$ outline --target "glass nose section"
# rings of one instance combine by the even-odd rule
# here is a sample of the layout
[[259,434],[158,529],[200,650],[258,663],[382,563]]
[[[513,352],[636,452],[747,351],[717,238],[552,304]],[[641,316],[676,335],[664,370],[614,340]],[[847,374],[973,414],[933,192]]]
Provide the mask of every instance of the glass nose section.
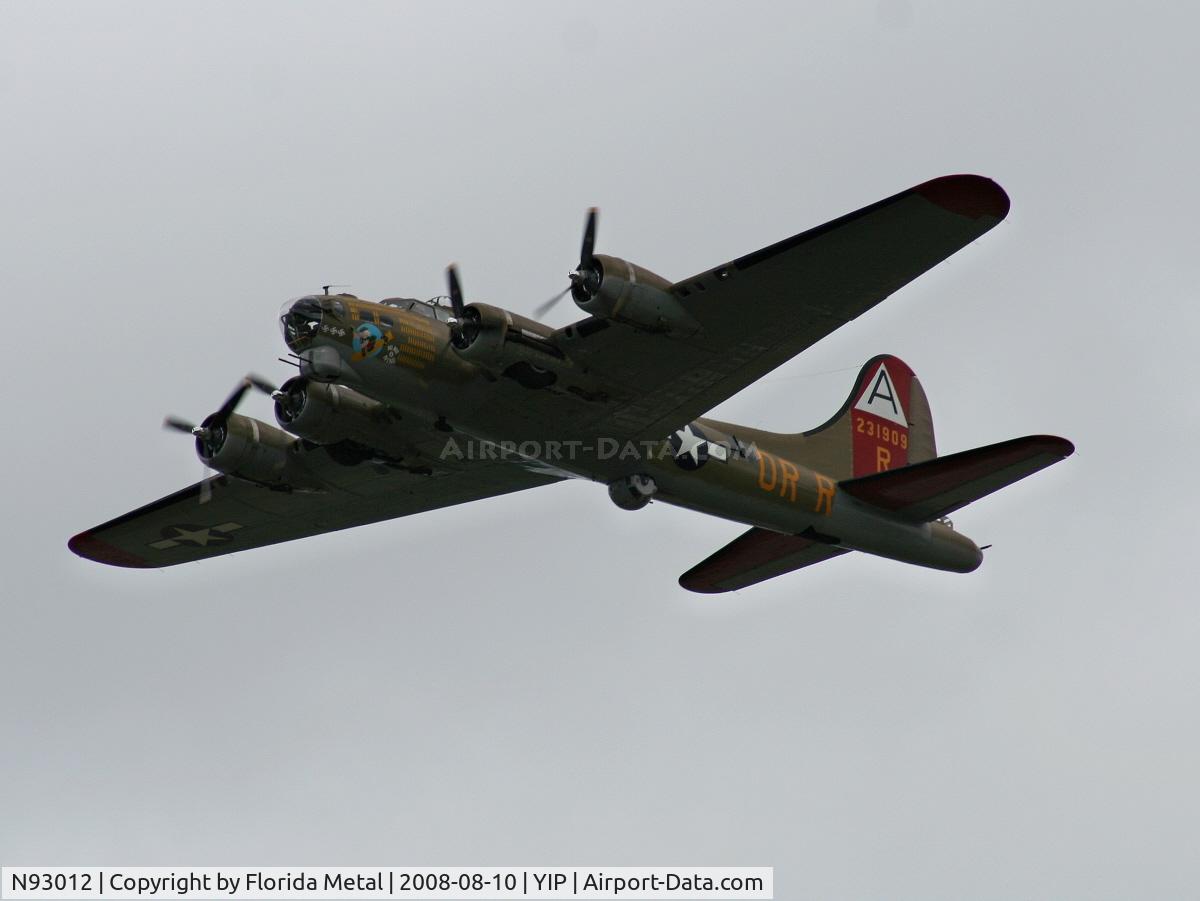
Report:
[[280,323],[284,339],[289,349],[298,352],[309,347],[319,330],[322,312],[319,298],[315,296],[306,296],[285,303],[281,310]]

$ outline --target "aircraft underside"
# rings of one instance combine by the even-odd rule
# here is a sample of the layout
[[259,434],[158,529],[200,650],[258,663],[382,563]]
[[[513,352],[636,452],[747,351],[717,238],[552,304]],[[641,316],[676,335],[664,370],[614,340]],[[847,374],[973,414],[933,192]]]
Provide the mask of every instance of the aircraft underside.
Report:
[[[854,318],[1000,222],[1008,211],[1008,198],[995,183],[977,176],[948,175],[676,283],[625,260],[595,253],[596,211],[588,215],[579,262],[560,298],[568,294],[587,318],[560,329],[488,304],[465,302],[455,267],[449,269],[449,304],[396,297],[375,303],[346,294],[307,295],[285,305],[279,321],[298,373],[279,387],[249,376],[219,409],[196,425],[173,417],[165,424],[193,436],[199,458],[220,474],[75,536],[69,546],[81,556],[120,567],[164,567],[580,477],[602,483],[617,506],[634,512],[659,501],[731,520],[750,528],[680,577],[683,587],[702,592],[730,591],[855,550],[936,569],[969,573],[983,560],[979,547],[948,524],[948,514],[1074,452],[1066,439],[1037,435],[939,457],[928,400],[914,372],[896,356],[875,356],[863,366],[843,407],[827,423],[805,432],[778,434],[705,418],[704,413]],[[277,426],[236,413],[241,398],[253,387],[273,395]]]

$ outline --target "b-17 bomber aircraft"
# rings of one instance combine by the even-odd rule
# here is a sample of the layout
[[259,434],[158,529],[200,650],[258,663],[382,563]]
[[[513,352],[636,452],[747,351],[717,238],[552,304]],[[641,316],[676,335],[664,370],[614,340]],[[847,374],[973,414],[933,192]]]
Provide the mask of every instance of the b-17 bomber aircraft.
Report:
[[[448,268],[449,303],[398,298],[370,302],[348,294],[312,294],[285,304],[279,322],[299,372],[278,388],[252,376],[198,426],[171,418],[165,424],[194,435],[197,454],[217,475],[73,537],[68,547],[83,557],[119,567],[165,567],[578,478],[601,482],[618,508],[635,511],[657,500],[742,523],[748,530],[679,577],[684,589],[712,593],[739,589],[855,550],[945,571],[969,572],[981,565],[982,551],[946,518],[959,508],[1069,456],[1075,448],[1064,438],[1035,435],[939,457],[929,404],[915,372],[893,355],[874,356],[862,367],[841,410],[811,431],[783,435],[703,417],[706,412],[851,320],[997,225],[1008,214],[1009,198],[997,184],[980,176],[956,175],[937,179],[675,283],[626,260],[595,253],[596,211],[587,216],[580,260],[566,290],[587,318],[558,329],[493,305],[464,302],[456,269]],[[252,386],[272,394],[279,428],[234,412]]]

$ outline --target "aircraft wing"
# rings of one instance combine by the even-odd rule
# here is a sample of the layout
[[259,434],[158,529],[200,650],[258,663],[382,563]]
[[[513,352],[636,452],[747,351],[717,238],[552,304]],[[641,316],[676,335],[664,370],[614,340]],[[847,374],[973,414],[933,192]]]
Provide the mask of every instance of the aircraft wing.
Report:
[[515,463],[499,461],[475,461],[423,474],[365,462],[349,468],[336,463],[320,448],[311,451],[310,470],[322,478],[324,489],[311,492],[281,492],[239,479],[217,476],[198,483],[73,537],[68,546],[78,555],[110,565],[140,568],[165,567],[472,501],[560,481],[560,476],[530,471]]
[[978,175],[953,175],[929,181],[857,211],[674,284],[671,290],[701,327],[698,334],[685,338],[640,331],[621,323],[588,319],[559,332],[574,360],[631,398],[594,425],[600,433],[639,440],[660,438],[704,413],[859,315],[997,225],[1009,211],[1009,198],[997,184]]

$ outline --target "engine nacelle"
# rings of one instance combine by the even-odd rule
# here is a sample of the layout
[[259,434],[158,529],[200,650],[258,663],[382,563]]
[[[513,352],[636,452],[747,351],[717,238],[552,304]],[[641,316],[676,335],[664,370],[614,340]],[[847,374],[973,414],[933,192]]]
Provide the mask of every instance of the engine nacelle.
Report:
[[228,475],[267,485],[294,487],[305,481],[294,460],[293,451],[298,443],[296,438],[276,428],[246,416],[231,414],[223,423],[208,426],[209,434],[197,438],[197,452],[203,462],[212,469]]
[[[521,374],[513,377],[537,380],[535,373],[539,371],[546,373],[545,380],[551,384],[555,378],[548,371],[564,364],[565,356],[553,341],[554,330],[546,325],[507,310],[485,304],[476,303],[466,306],[461,338],[452,345],[462,358],[494,371]],[[530,387],[541,387],[530,383]]]
[[510,321],[507,311],[487,304],[471,304],[465,307],[461,335],[451,344],[462,358],[488,367],[502,360]]
[[399,418],[387,405],[345,386],[308,380],[302,377],[293,377],[280,388],[275,400],[275,415],[280,425],[288,431],[317,444],[330,445],[349,440],[397,459],[412,456],[397,425]]
[[576,281],[572,288],[572,297],[581,309],[596,317],[625,323],[641,329],[678,335],[692,335],[700,330],[699,324],[685,309],[678,298],[670,291],[671,283],[657,274],[622,259],[596,253],[592,258],[586,277]]

